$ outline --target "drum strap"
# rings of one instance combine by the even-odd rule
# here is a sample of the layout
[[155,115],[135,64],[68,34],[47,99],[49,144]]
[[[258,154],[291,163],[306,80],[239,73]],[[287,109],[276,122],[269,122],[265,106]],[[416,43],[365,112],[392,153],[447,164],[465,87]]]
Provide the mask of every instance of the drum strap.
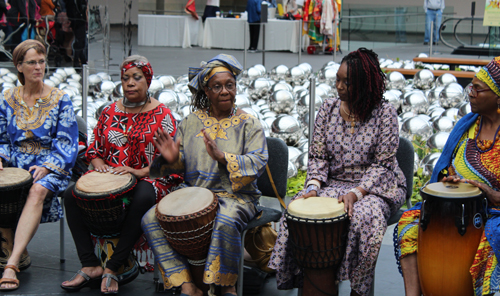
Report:
[[272,187],[274,192],[280,203],[283,208],[285,209],[287,208],[286,205],[283,200],[278,193],[278,192],[275,185],[274,180],[273,180],[271,172],[268,165],[266,165],[266,170]]

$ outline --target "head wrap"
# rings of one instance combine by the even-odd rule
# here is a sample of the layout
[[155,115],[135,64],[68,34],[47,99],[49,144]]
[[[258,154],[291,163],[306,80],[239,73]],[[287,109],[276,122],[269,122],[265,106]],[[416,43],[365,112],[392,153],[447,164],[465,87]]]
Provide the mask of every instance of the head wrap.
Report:
[[500,56],[496,57],[489,63],[480,70],[476,75],[478,79],[488,85],[489,88],[498,96],[500,96]]
[[138,62],[131,62],[123,66],[121,73],[122,77],[126,71],[133,67],[136,67],[140,69],[143,73],[146,79],[148,87],[150,86],[152,79],[153,74],[153,70],[150,63]]
[[236,78],[242,71],[242,66],[233,56],[225,54],[220,54],[206,62],[202,62],[201,67],[189,67],[189,82],[188,86],[192,93],[195,94],[203,89],[214,75],[221,72],[229,72]]

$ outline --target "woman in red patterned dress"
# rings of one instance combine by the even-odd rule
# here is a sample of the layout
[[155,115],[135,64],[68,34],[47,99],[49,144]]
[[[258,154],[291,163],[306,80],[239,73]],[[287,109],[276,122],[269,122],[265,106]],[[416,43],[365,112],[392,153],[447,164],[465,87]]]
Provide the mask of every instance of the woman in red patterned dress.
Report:
[[142,236],[141,223],[141,218],[157,201],[167,194],[169,189],[179,180],[173,177],[154,179],[149,179],[149,166],[155,156],[160,154],[153,144],[153,136],[157,130],[162,129],[174,137],[176,130],[175,122],[169,109],[154,98],[149,97],[148,90],[153,74],[151,66],[145,57],[134,55],[123,60],[121,67],[121,78],[124,95],[123,99],[112,104],[104,109],[94,130],[94,134],[86,155],[96,171],[104,173],[110,171],[115,174],[132,173],[138,181],[136,186],[133,190],[133,196],[128,213],[123,226],[126,231],[121,232],[119,241],[104,271],[95,253],[90,233],[83,221],[82,214],[76,203],[71,190],[67,190],[64,199],[68,224],[73,236],[82,267],[72,279],[61,284],[62,289],[76,291],[102,278],[101,287],[101,292],[108,294],[116,294],[118,290],[117,270],[126,262],[135,243]]

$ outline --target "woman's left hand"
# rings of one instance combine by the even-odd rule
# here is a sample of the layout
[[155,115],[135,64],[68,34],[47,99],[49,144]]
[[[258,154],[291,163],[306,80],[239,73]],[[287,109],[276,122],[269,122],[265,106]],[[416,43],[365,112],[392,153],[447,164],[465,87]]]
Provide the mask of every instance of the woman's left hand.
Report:
[[356,195],[352,192],[347,193],[349,194],[339,196],[338,201],[340,202],[344,202],[344,209],[347,214],[348,212],[348,216],[351,218],[352,216],[354,203],[358,200]]
[[111,174],[112,173],[113,174],[121,175],[125,173],[130,173],[137,177],[140,177],[136,175],[136,170],[130,167],[126,166],[119,166],[121,167],[116,167],[112,168]]
[[481,182],[474,180],[473,180],[466,179],[461,182],[466,182],[479,188],[485,192],[486,196],[491,203],[498,204],[500,203],[500,192],[494,190],[489,186]]
[[50,173],[50,169],[49,171],[47,168],[34,165],[29,168],[29,170],[30,174],[33,170],[34,171],[33,176],[34,181],[32,182],[35,182],[41,179]]
[[219,149],[216,143],[209,135],[206,129],[202,130],[204,136],[203,140],[206,146],[206,149],[211,158],[215,160],[224,164],[226,162],[224,157],[224,153]]

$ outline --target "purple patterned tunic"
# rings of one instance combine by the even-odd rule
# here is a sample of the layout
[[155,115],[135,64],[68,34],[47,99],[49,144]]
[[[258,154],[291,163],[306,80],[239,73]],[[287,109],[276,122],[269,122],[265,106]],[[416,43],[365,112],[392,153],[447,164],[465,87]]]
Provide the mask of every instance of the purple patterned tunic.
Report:
[[[372,111],[372,116],[365,122],[356,122],[353,131],[350,122],[345,121],[340,114],[340,99],[327,99],[321,107],[316,118],[312,145],[310,146],[307,180],[315,179],[321,182],[322,186],[317,195],[336,198],[347,193],[350,189],[359,186],[369,193],[363,199],[355,203],[348,236],[346,252],[339,271],[338,280],[350,280],[352,289],[361,295],[367,295],[371,287],[377,258],[390,215],[399,209],[405,200],[406,188],[405,178],[397,163],[396,156],[399,140],[397,113],[393,106],[383,101],[378,108]],[[302,272],[292,260],[288,240],[287,222],[282,218],[279,235],[270,260],[269,266],[277,271],[278,289],[289,289],[302,286]],[[304,193],[299,192],[294,198]]]

